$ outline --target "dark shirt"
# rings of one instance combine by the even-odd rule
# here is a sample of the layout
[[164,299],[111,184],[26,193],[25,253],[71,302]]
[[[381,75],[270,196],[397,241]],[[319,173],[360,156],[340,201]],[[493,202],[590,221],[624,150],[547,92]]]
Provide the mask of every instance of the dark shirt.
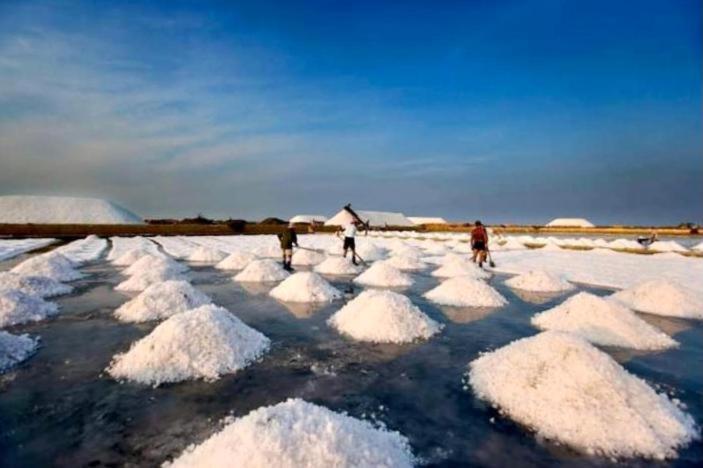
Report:
[[287,228],[283,233],[279,235],[280,243],[280,247],[283,249],[292,249],[293,245],[297,245],[298,241],[296,231],[292,228]]

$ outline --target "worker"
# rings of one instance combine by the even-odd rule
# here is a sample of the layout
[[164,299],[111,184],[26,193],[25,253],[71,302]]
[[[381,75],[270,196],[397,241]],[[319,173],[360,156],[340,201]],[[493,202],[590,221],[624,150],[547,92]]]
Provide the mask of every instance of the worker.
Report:
[[343,233],[343,252],[344,258],[346,258],[348,250],[351,250],[352,254],[352,263],[357,266],[357,257],[355,249],[355,237],[357,233],[357,222],[353,220],[344,226]]
[[471,232],[472,260],[475,264],[477,261],[480,268],[486,260],[488,249],[488,234],[485,228],[482,224],[480,220],[477,220],[474,227]]
[[284,232],[278,235],[282,252],[283,262],[283,268],[288,271],[292,271],[292,264],[293,246],[298,247],[298,240],[294,224],[290,223]]

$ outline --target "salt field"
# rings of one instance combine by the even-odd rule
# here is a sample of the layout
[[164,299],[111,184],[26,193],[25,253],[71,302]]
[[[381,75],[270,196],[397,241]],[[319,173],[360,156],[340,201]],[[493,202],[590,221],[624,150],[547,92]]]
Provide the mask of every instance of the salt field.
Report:
[[[301,252],[292,275],[280,268],[279,250],[274,236],[183,237],[84,239],[0,261],[1,318],[5,318],[0,335],[0,463],[5,466],[156,466],[173,461],[174,466],[212,466],[219,461],[246,460],[288,466],[310,462],[356,466],[468,466],[507,466],[518,460],[525,466],[700,466],[703,462],[700,425],[703,420],[703,309],[703,258],[629,254],[608,250],[527,249],[517,235],[494,246],[495,269],[479,270],[467,261],[465,234],[436,234],[431,240],[414,233],[380,233],[356,239],[367,264],[355,267],[338,255],[340,239],[325,235],[300,236]],[[31,280],[32,270],[50,277]],[[618,415],[618,425],[607,423],[612,414]],[[274,451],[263,459],[261,446]]]

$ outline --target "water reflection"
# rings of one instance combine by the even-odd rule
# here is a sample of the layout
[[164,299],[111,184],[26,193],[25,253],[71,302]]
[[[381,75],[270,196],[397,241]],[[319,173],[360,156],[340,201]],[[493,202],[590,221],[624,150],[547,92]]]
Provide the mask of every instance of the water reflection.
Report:
[[465,307],[443,306],[437,306],[448,319],[455,323],[465,324],[481,320],[499,309],[495,307]]
[[526,302],[537,305],[541,305],[552,301],[561,296],[565,296],[572,291],[550,292],[539,292],[529,291],[517,289],[511,289],[512,292],[521,299]]

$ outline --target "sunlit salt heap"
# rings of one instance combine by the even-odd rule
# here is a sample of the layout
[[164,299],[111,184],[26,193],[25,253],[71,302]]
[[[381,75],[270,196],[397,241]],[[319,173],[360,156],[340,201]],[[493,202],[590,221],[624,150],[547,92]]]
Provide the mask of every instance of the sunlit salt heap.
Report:
[[0,373],[4,372],[15,365],[25,360],[35,353],[38,347],[38,340],[26,335],[13,335],[4,331],[0,331]]
[[129,322],[142,322],[165,319],[171,316],[212,302],[210,298],[186,281],[178,280],[157,283],[150,286],[137,296],[121,306],[115,311],[115,315],[120,321]]
[[479,279],[488,279],[491,275],[487,271],[483,270],[471,262],[462,259],[462,260],[449,261],[442,266],[431,273],[432,276],[443,278],[448,278],[460,276],[468,276]]
[[73,287],[59,282],[50,278],[42,276],[26,276],[11,272],[0,272],[0,291],[9,290],[19,290],[20,292],[45,298],[57,296],[73,292]]
[[8,290],[4,291],[0,291],[0,327],[4,327],[28,322],[44,320],[48,317],[58,313],[58,307],[55,303],[48,302],[37,296],[29,295],[17,290]]
[[174,461],[165,465],[173,468],[190,467],[213,468],[231,466],[241,467],[314,468],[343,467],[412,467],[415,461],[407,439],[399,433],[375,427],[370,423],[297,399],[290,399],[277,405],[259,408],[231,422],[220,431],[199,445],[190,447]]
[[360,273],[363,268],[359,265],[354,265],[350,258],[336,257],[329,257],[322,262],[314,267],[314,271],[324,274],[335,275],[354,275]]
[[246,267],[248,264],[257,259],[255,255],[251,253],[243,251],[235,251],[221,261],[215,265],[215,268],[223,270],[240,270]]
[[116,356],[107,370],[115,379],[123,379],[156,386],[162,383],[196,379],[214,380],[225,374],[235,373],[263,355],[269,349],[270,341],[264,335],[245,324],[225,309],[214,305],[205,305],[200,307],[174,315],[156,327],[150,334],[138,341],[125,353]]
[[542,270],[532,270],[528,272],[511,278],[504,283],[510,287],[526,291],[537,292],[557,292],[566,291],[574,289],[573,285],[567,281],[557,276]]
[[443,305],[461,307],[499,307],[507,304],[507,300],[493,288],[483,281],[470,276],[458,276],[446,280],[436,287],[424,294],[426,298],[433,302]]
[[160,254],[158,252],[152,249],[142,248],[134,248],[128,250],[118,257],[110,261],[117,266],[128,266],[133,264],[143,257],[146,256],[157,256]]
[[178,270],[177,268],[175,269],[167,267],[157,268],[140,270],[133,274],[126,280],[116,286],[114,290],[125,291],[142,291],[154,284],[170,280],[183,280],[184,278]]
[[235,281],[244,282],[276,282],[284,279],[288,277],[289,273],[283,269],[280,263],[269,259],[263,259],[259,260],[256,260],[250,263],[238,274],[234,278]]
[[158,256],[150,254],[140,258],[123,271],[124,274],[131,275],[138,274],[144,271],[153,270],[171,270],[178,273],[182,273],[188,271],[189,268],[185,265],[178,262],[167,256]]
[[224,259],[227,255],[226,253],[214,248],[202,246],[199,246],[193,250],[187,259],[192,262],[205,263],[217,263]]
[[427,268],[427,264],[418,257],[409,255],[394,255],[385,261],[390,265],[400,270],[410,271],[414,271],[421,270]]
[[676,456],[676,450],[698,436],[693,419],[682,411],[663,394],[658,394],[642,380],[630,374],[609,356],[575,335],[557,332],[545,332],[536,336],[519,340],[474,360],[469,367],[469,381],[476,395],[500,409],[503,414],[535,431],[539,436],[565,444],[579,451],[617,457],[637,457],[660,458]]
[[443,326],[427,316],[405,296],[391,291],[373,290],[367,290],[348,303],[328,320],[328,324],[342,333],[360,341],[402,343],[411,342],[418,339],[427,339],[441,330]]
[[387,253],[387,250],[374,244],[367,241],[361,241],[357,240],[356,252],[364,261],[369,262],[380,260],[386,257]]
[[610,297],[634,310],[658,315],[685,318],[703,319],[703,300],[700,292],[689,289],[668,280],[652,280],[614,294]]
[[372,266],[353,280],[356,283],[370,286],[383,287],[407,287],[413,285],[413,279],[408,275],[384,261],[374,262]]
[[532,319],[532,324],[544,330],[553,330],[570,332],[596,344],[646,350],[653,350],[664,349],[677,346],[677,342],[662,332],[647,323],[630,310],[614,301],[608,300],[585,292],[581,292],[570,298],[558,306],[536,315]]
[[268,293],[273,297],[282,301],[291,302],[330,302],[343,296],[341,292],[316,273],[310,272],[299,272],[290,276],[273,289]]
[[326,256],[325,254],[305,249],[296,249],[293,255],[292,260],[293,265],[309,266],[316,265],[320,263],[325,260]]
[[14,267],[11,271],[18,274],[26,276],[44,276],[60,282],[77,280],[85,276],[75,269],[74,264],[68,259],[62,255],[57,253],[51,253],[30,258]]

